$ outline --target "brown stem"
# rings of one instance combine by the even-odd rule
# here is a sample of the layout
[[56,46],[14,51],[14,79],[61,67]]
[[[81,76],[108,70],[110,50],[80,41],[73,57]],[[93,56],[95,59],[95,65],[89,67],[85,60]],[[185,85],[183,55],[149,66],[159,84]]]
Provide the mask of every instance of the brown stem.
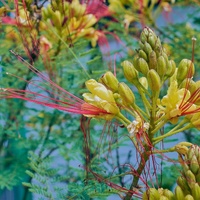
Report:
[[[133,196],[133,192],[132,192],[134,188],[137,188],[140,177],[145,167],[147,161],[148,161],[150,154],[146,154],[146,150],[145,150],[141,157],[140,163],[136,171],[136,174],[138,175],[133,175],[133,180],[131,185],[129,189],[129,191],[126,195],[124,199],[125,200],[131,200],[132,196]],[[145,149],[147,149],[146,147]],[[149,150],[149,147],[148,148]]]

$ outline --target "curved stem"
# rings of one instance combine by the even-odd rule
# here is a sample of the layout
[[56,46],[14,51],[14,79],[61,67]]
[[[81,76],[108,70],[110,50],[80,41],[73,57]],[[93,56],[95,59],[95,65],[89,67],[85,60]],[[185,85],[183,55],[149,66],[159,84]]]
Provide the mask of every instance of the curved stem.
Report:
[[135,104],[131,106],[134,107],[132,108],[136,110],[139,111],[140,115],[142,114],[142,115],[148,119],[149,119],[149,115],[146,113],[139,107]]
[[[150,154],[147,154],[145,150],[144,152],[141,156],[141,159],[138,167],[136,171],[137,175],[135,175],[133,176],[133,180],[131,185],[129,189],[130,192],[127,193],[124,199],[125,200],[131,200],[131,199],[133,195],[133,193],[132,192],[135,187],[136,189],[140,178],[140,176],[142,173],[145,167],[146,163],[148,160],[150,156]],[[148,152],[147,146],[145,149],[147,149]]]
[[154,134],[165,125],[168,120],[165,120],[156,125],[155,129],[152,130],[152,134]]
[[156,144],[162,140],[167,137],[169,137],[175,134],[183,131],[189,129],[187,128],[191,128],[191,124],[189,124],[179,129],[177,129],[186,123],[186,120],[185,119],[183,120],[175,127],[170,131],[167,133],[163,135],[159,136],[155,138],[153,138],[153,142],[154,140],[153,145],[154,145]]
[[119,113],[115,118],[119,120],[120,122],[124,122],[122,123],[126,126],[132,122],[125,117],[124,116],[123,114]]

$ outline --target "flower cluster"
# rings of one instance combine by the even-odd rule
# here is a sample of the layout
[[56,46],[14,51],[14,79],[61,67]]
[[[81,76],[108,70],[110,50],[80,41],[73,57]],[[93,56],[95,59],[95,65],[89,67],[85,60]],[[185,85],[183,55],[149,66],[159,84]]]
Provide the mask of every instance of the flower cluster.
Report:
[[[155,18],[156,13],[160,11],[170,12],[171,10],[171,6],[168,0],[160,1],[150,1],[152,2],[137,0],[109,0],[110,5],[109,6],[110,11],[118,18],[121,20],[123,20],[125,28],[128,30],[131,24],[135,22],[139,22],[143,24],[150,24]],[[136,13],[140,13],[141,15],[136,14]]]
[[[21,3],[17,0],[15,4],[15,18],[9,16],[10,10],[4,7],[0,9],[0,17],[2,17],[2,24],[7,26],[5,29],[8,46],[10,40],[18,45],[21,41],[24,43],[25,47],[30,49],[36,47],[34,46],[40,45],[40,49],[38,46],[38,50],[42,54],[50,51],[52,55],[56,54],[61,48],[61,44],[65,43],[66,45],[71,46],[76,42],[82,38],[83,38],[91,42],[92,46],[96,46],[98,40],[102,33],[93,26],[103,17],[109,15],[108,9],[104,3],[101,0],[93,1],[94,0],[84,1],[75,0],[71,1],[60,1],[52,0],[48,5],[44,6],[43,4],[39,6],[32,3],[32,1],[24,1]],[[94,12],[90,7],[97,8],[102,8],[98,12]],[[17,27],[18,31],[14,28]],[[8,13],[8,16],[5,14]]]

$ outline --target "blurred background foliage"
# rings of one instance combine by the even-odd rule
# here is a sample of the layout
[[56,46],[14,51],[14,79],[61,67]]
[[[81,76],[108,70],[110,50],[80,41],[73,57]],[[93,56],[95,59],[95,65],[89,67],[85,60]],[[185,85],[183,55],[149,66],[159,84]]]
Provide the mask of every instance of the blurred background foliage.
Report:
[[[200,39],[200,22],[199,17],[200,5],[198,1],[146,0],[124,0],[92,1],[64,0],[40,1],[20,0],[10,1],[1,0],[0,5],[0,15],[1,19],[0,30],[0,88],[17,88],[23,90],[27,89],[39,93],[45,93],[36,84],[53,91],[54,96],[47,92],[52,98],[59,98],[56,90],[51,88],[32,72],[12,54],[10,50],[23,57],[28,63],[32,64],[59,85],[79,97],[85,90],[84,82],[89,78],[99,79],[107,70],[116,71],[118,79],[123,81],[122,70],[119,63],[125,59],[132,60],[138,45],[137,40],[143,27],[148,26],[156,31],[161,38],[170,56],[178,62],[183,58],[192,58],[192,52],[191,38],[195,35],[198,44]],[[128,174],[129,167],[124,164],[134,164],[135,156],[127,137],[123,137],[125,130],[115,123],[105,123],[100,120],[92,119],[87,134],[91,138],[86,137],[80,127],[80,121],[83,120],[86,125],[89,121],[77,115],[73,115],[53,109],[47,108],[16,99],[1,99],[0,104],[0,199],[19,199],[23,200],[38,199],[118,199],[111,194],[120,194],[119,189],[114,186],[110,187],[105,183],[110,180],[120,186],[128,186],[130,182]],[[162,163],[163,170],[171,173],[171,178],[163,176],[162,171],[158,172],[158,176],[165,188],[171,189],[179,172],[176,166]],[[186,134],[187,140],[198,144],[200,139],[194,131]],[[195,47],[195,65],[200,67],[199,45]],[[88,164],[96,174],[86,170]],[[84,156],[88,153],[88,144],[90,148],[89,159]]]

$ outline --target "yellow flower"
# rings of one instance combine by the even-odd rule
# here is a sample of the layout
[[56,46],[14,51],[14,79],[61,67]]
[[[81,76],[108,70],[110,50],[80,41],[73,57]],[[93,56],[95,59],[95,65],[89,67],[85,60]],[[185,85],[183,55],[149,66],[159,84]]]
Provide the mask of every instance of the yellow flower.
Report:
[[200,130],[200,112],[190,115],[187,116],[187,119],[190,121],[191,125],[199,130]]
[[111,119],[116,115],[118,114],[120,110],[119,109],[115,101],[113,94],[113,92],[107,89],[103,84],[99,83],[93,79],[91,79],[85,82],[86,86],[91,93],[85,93],[83,94],[84,100],[88,103],[106,111],[107,113],[107,115],[100,117],[102,118]]
[[186,88],[178,89],[178,84],[175,78],[171,82],[167,92],[167,95],[165,96],[160,100],[158,100],[158,105],[159,109],[158,114],[157,112],[158,117],[165,114],[167,119],[169,119],[172,123],[176,123],[178,121],[178,117],[184,115],[185,115],[189,112],[191,112],[195,110],[196,109],[196,105],[192,103],[189,102],[189,100],[191,96],[190,92]]

